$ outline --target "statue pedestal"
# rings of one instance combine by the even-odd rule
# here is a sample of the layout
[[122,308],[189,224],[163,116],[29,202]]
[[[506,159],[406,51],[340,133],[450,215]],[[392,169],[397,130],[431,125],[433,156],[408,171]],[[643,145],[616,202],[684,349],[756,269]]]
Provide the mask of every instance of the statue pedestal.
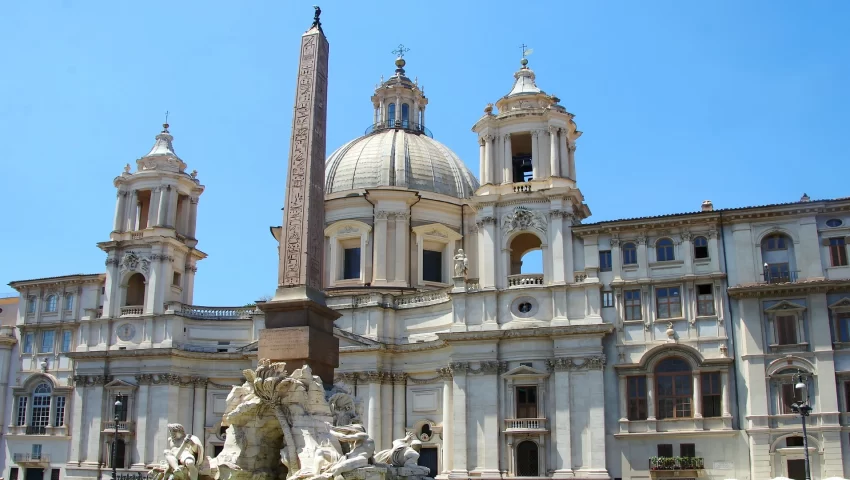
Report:
[[462,276],[453,277],[453,286],[452,293],[462,293],[466,291],[466,278]]

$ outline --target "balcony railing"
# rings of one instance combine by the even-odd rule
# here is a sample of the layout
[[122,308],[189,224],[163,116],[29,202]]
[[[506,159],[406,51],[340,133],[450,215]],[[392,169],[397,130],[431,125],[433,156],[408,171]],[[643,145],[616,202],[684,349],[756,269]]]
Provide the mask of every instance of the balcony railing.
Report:
[[433,138],[432,132],[423,125],[407,121],[391,121],[381,122],[372,125],[367,128],[364,135],[369,135],[381,131],[391,129],[402,129],[413,133],[424,134],[429,137]]
[[39,453],[34,454],[32,453],[14,453],[13,458],[14,462],[20,464],[37,464],[48,463],[50,462],[50,458],[49,454]]
[[250,319],[252,314],[260,313],[256,306],[234,307],[212,307],[189,305],[178,303],[170,303],[165,308],[172,310],[178,315],[189,318],[203,320],[229,320]]
[[536,285],[544,285],[544,274],[521,274],[519,275],[512,275],[508,276],[508,287],[520,287]]
[[120,432],[128,432],[134,430],[134,422],[128,421],[117,421],[119,422],[111,421],[102,421],[102,430],[108,432],[114,432],[117,423],[119,433]]
[[141,316],[144,312],[144,306],[125,306],[120,308],[121,316]]
[[704,469],[704,459],[700,457],[652,457],[649,461],[649,466],[650,470],[700,470]]
[[772,272],[770,268],[764,270],[763,274],[764,282],[771,284],[786,283],[798,282],[798,275],[799,271],[779,270],[780,271],[773,270]]
[[520,183],[522,184],[514,185],[513,189],[514,193],[528,193],[532,192],[532,185],[529,183]]
[[25,432],[28,435],[46,435],[46,427],[44,426],[27,426]]
[[544,431],[548,429],[547,418],[525,418],[523,419],[505,419],[505,427],[506,431]]

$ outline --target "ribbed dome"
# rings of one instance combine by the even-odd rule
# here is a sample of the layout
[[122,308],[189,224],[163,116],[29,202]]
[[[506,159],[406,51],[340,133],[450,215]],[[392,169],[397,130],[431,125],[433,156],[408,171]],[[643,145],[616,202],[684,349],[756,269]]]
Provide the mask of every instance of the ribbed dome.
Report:
[[445,146],[422,133],[390,128],[352,140],[332,153],[326,162],[326,194],[358,189],[384,186],[406,188],[413,190],[426,191],[462,198],[470,197],[479,184],[477,180],[454,153]]

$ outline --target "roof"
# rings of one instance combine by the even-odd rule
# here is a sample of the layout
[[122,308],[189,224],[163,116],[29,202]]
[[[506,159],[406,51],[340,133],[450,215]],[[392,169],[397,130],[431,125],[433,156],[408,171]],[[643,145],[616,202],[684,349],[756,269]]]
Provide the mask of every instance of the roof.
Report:
[[478,181],[454,152],[444,145],[422,133],[402,128],[387,128],[352,140],[335,151],[328,157],[326,165],[326,194],[359,189],[381,187],[396,187],[436,193],[459,198],[469,198],[478,187]]
[[514,74],[515,80],[512,90],[508,93],[508,97],[521,94],[537,94],[542,93],[540,88],[536,86],[535,79],[535,73],[524,64],[523,67]]
[[98,273],[94,274],[74,274],[59,276],[47,277],[32,279],[21,280],[9,282],[9,286],[16,289],[24,286],[42,283],[56,283],[68,281],[96,281],[105,279],[105,273]]

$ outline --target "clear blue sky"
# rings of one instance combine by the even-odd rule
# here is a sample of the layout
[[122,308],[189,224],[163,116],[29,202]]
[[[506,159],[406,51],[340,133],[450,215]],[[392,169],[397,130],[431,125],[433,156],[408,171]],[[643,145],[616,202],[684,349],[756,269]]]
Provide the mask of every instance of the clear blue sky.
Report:
[[[331,45],[328,152],[362,133],[373,117],[369,98],[377,81],[393,72],[393,50],[400,42],[409,47],[407,73],[418,78],[430,100],[427,121],[436,138],[454,150],[476,174],[478,147],[470,128],[488,104],[509,91],[523,42],[535,49],[529,60],[542,89],[558,95],[584,133],[577,149],[578,182],[593,213],[590,221],[696,210],[705,198],[722,208],[797,200],[805,192],[814,198],[847,196],[850,89],[850,2],[842,0],[810,2],[772,1],[474,1],[382,2],[322,0],[323,24]],[[5,217],[0,238],[0,293],[9,280],[103,271],[105,255],[94,244],[108,239],[116,199],[112,179],[149,149],[168,109],[177,152],[207,187],[199,205],[198,246],[210,256],[198,265],[196,304],[240,305],[274,291],[278,255],[268,227],[281,222],[299,37],[311,22],[313,1],[68,1],[8,2],[0,18],[3,72],[0,76],[1,203]]]

